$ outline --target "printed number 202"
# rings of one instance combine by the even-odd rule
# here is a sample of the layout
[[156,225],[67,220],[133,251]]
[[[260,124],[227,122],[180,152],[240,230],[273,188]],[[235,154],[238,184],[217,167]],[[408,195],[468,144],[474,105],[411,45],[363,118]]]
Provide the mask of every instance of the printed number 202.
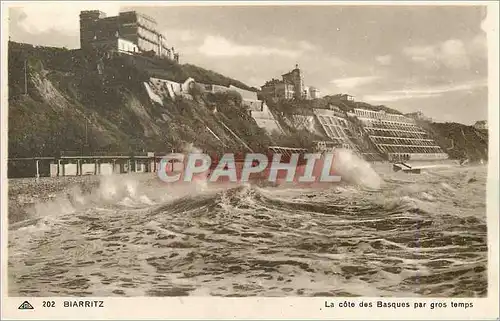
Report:
[[42,306],[45,307],[55,307],[55,301],[43,301],[42,304],[43,302]]

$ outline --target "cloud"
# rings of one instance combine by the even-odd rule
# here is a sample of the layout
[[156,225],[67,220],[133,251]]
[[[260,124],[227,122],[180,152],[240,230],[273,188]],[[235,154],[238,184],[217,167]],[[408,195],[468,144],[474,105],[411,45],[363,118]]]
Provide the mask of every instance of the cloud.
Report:
[[231,57],[242,56],[246,57],[251,56],[272,56],[270,55],[292,58],[296,58],[302,55],[306,51],[313,50],[315,47],[311,44],[304,41],[299,42],[298,48],[288,49],[258,45],[244,45],[235,43],[221,36],[206,36],[202,45],[198,48],[199,52],[205,55],[215,57]]
[[363,77],[352,77],[335,79],[330,82],[331,83],[332,83],[337,87],[341,89],[351,89],[365,85],[371,83],[380,78],[381,77],[375,76],[367,76]]
[[112,2],[58,2],[56,3],[48,1],[46,2],[41,2],[25,4],[19,7],[14,7],[9,10],[21,11],[17,23],[17,24],[28,33],[35,34],[40,34],[54,30],[69,33],[78,33],[79,29],[79,15],[81,10],[100,10],[109,15],[115,15],[119,13],[120,9],[120,5]]
[[467,48],[471,55],[477,56],[478,57],[487,58],[488,56],[487,39],[485,34],[478,34],[468,44],[468,48]]
[[405,47],[403,50],[403,54],[407,56],[412,60],[418,62],[423,62],[436,58],[437,56],[436,50],[434,46],[414,46],[410,47]]
[[305,51],[309,51],[316,50],[317,48],[316,46],[306,41],[300,41],[298,42],[299,48],[300,48]]
[[441,44],[440,48],[441,60],[448,68],[454,69],[469,68],[470,64],[469,58],[464,43],[460,40],[450,39],[452,40],[448,40]]
[[436,97],[441,96],[442,94],[454,92],[471,92],[478,88],[485,87],[487,86],[487,80],[479,80],[477,81],[473,81],[456,84],[450,84],[432,87],[425,87],[421,88],[407,89],[388,91],[377,94],[369,95],[365,95],[363,99],[370,102],[386,102],[410,99],[418,99]]
[[249,77],[246,82],[247,85],[252,86],[258,88],[260,88],[265,82],[266,81],[262,78],[258,77]]
[[325,59],[327,64],[333,67],[339,67],[347,65],[347,62],[340,58],[335,56],[329,56]]
[[166,31],[162,34],[169,35],[171,36],[169,37],[174,37],[179,40],[183,42],[189,42],[194,40],[197,38],[194,32],[190,30],[170,29]]
[[166,38],[168,46],[173,46],[178,49],[182,49],[183,52],[197,53],[198,49],[198,45],[199,41],[203,36],[189,29],[175,29],[171,28],[163,31],[162,33]]
[[392,61],[392,56],[390,55],[383,55],[381,56],[377,56],[376,59],[377,62],[382,65],[390,65]]
[[420,63],[429,68],[444,66],[450,69],[469,69],[471,65],[470,59],[474,56],[479,57],[486,57],[486,38],[482,35],[478,35],[466,42],[456,39],[449,39],[438,44],[425,46],[413,46],[403,48],[403,54],[408,57],[413,61]]
[[417,99],[437,97],[441,95],[437,94],[424,94],[398,93],[400,94],[387,92],[388,93],[384,93],[372,95],[365,95],[363,96],[363,100],[367,102],[377,103],[386,102],[391,102],[408,99]]

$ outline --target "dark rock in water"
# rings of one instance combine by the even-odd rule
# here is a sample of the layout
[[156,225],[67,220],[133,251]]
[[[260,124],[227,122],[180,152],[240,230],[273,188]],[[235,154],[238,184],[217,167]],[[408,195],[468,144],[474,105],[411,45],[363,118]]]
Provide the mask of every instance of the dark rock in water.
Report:
[[470,178],[468,181],[468,183],[476,182],[478,180],[474,178]]

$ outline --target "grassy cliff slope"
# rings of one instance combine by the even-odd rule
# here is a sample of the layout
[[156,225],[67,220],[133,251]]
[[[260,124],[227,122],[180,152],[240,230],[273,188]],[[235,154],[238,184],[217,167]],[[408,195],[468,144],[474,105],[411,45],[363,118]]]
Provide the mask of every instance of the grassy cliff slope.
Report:
[[[181,65],[171,61],[150,57],[121,56],[109,57],[98,53],[47,47],[36,47],[31,45],[9,42],[8,73],[9,157],[57,156],[62,151],[73,151],[80,154],[108,152],[114,153],[169,152],[173,149],[178,150],[189,144],[207,151],[265,151],[269,145],[311,148],[315,140],[325,139],[315,133],[289,125],[294,115],[313,116],[312,108],[327,108],[331,103],[346,111],[359,108],[400,113],[385,106],[375,106],[360,102],[341,102],[334,95],[308,101],[268,101],[268,105],[286,133],[267,135],[241,105],[241,96],[230,94],[207,94],[201,90],[193,93],[193,99],[164,99],[163,105],[151,101],[143,84],[151,77],[158,77],[180,82],[192,77],[201,82],[226,86],[231,85],[250,90],[254,90],[240,82],[209,70],[187,64]],[[429,131],[436,141],[452,158],[487,159],[488,133],[479,131],[472,127],[453,123],[421,123],[423,127]],[[362,146],[366,138],[359,136],[358,146],[361,151],[372,152],[373,146]]]
[[[85,53],[80,50],[69,50],[58,48],[39,47],[9,42],[9,157],[53,156],[63,151],[74,151],[80,153],[102,152],[100,151],[127,153],[150,151],[165,152],[190,144],[206,150],[246,150],[245,146],[233,137],[235,133],[254,150],[263,150],[270,141],[266,135],[240,105],[229,97],[203,95],[193,100],[186,99],[166,100],[163,105],[151,102],[142,82],[147,80],[156,66],[168,79],[183,81],[188,77],[195,77],[201,81],[224,85],[231,84],[246,88],[242,83],[213,72],[190,65],[180,65],[164,60],[142,57],[133,60],[129,57],[102,58],[94,53]],[[219,112],[213,113],[215,107]]]
[[429,131],[431,135],[439,146],[453,159],[468,159],[473,162],[488,159],[488,131],[484,130],[478,130],[472,126],[456,123],[437,123],[421,122],[420,125],[424,128]]

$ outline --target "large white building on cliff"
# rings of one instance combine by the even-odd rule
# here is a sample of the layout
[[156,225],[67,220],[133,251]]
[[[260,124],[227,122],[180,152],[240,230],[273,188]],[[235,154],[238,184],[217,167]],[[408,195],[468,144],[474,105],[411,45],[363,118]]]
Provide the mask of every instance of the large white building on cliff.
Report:
[[303,77],[297,64],[294,69],[287,73],[283,74],[281,80],[273,79],[268,81],[261,87],[262,93],[264,96],[281,99],[313,99],[320,98],[320,92],[317,88],[310,86],[305,86]]
[[362,123],[365,131],[372,142],[378,149],[383,154],[387,155],[388,159],[392,161],[411,160],[439,160],[446,159],[449,157],[434,140],[427,131],[417,125],[414,119],[398,114],[393,114],[382,111],[376,111],[361,109],[353,109],[354,114]]
[[157,24],[155,20],[145,15],[134,11],[122,12],[117,16],[107,17],[105,13],[98,10],[91,10],[80,12],[80,44],[82,49],[93,48],[97,48],[103,50],[111,50],[128,53],[152,52],[154,55],[167,58],[178,62],[179,56],[173,47],[169,48],[165,38],[161,33],[157,31]]

